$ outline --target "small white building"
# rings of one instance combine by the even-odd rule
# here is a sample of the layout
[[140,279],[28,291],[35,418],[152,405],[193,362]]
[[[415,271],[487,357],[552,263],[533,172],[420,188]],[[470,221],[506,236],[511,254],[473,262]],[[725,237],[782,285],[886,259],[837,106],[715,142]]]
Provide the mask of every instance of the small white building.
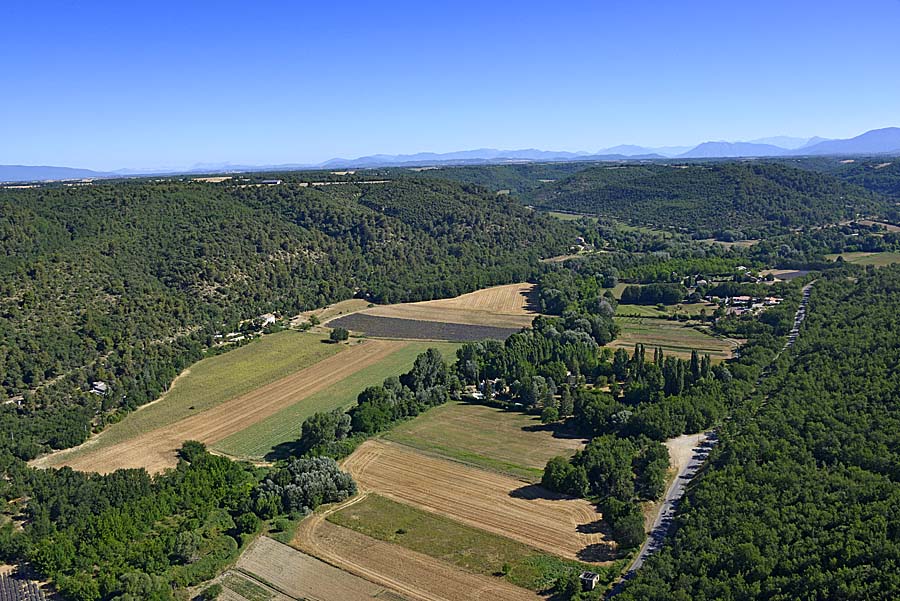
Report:
[[107,383],[103,381],[96,381],[92,383],[90,392],[96,394],[105,396],[109,392],[109,388]]

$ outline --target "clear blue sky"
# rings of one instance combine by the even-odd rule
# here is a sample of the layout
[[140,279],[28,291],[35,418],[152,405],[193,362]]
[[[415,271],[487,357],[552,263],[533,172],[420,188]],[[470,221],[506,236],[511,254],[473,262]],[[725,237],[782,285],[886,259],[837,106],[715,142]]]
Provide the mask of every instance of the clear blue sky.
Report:
[[181,166],[202,162],[271,163],[310,162],[375,153],[439,152],[483,147],[594,151],[620,143],[651,145],[693,144],[710,139],[750,139],[774,135],[849,137],[873,128],[900,125],[900,0],[704,1],[471,2],[467,0],[405,2],[229,1],[131,2],[4,0],[0,5],[0,163],[65,165],[100,169]]

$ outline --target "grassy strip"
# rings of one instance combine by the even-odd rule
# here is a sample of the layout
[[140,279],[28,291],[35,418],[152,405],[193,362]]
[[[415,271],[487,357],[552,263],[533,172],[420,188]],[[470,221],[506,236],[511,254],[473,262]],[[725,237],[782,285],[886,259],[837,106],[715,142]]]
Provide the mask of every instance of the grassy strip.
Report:
[[608,584],[617,576],[622,567],[619,562],[605,566],[590,565],[551,556],[521,543],[467,526],[442,516],[426,512],[370,493],[365,499],[329,516],[328,521],[377,539],[397,544],[411,550],[445,561],[476,574],[501,576],[514,585],[540,592],[547,591],[564,572],[590,570],[601,573],[601,583]]
[[285,409],[266,419],[211,445],[212,449],[235,457],[260,458],[277,452],[278,447],[299,439],[301,423],[308,417],[317,412],[349,407],[354,404],[360,392],[367,387],[380,384],[386,377],[398,375],[410,369],[417,355],[430,348],[438,348],[449,361],[455,360],[455,352],[461,345],[455,343],[413,342],[391,354],[375,365],[362,369],[341,381]]

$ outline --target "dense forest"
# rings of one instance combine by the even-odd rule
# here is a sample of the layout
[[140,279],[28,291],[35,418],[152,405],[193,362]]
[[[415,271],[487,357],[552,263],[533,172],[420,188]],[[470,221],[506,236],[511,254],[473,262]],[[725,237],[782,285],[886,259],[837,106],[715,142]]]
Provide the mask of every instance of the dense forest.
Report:
[[763,385],[760,400],[742,410],[720,432],[722,440],[706,473],[693,485],[676,520],[676,532],[671,543],[648,562],[619,598],[641,600],[732,600],[895,599],[900,588],[900,470],[900,380],[896,377],[900,366],[900,267],[857,272],[852,279],[836,270],[815,284],[801,338]]
[[[575,229],[477,187],[432,180],[314,186],[286,179],[281,185],[214,184],[167,179],[114,182],[90,186],[0,190],[0,385],[16,402],[0,407],[1,446],[28,458],[49,447],[60,448],[79,444],[97,427],[160,395],[179,371],[201,357],[217,334],[238,329],[240,321],[271,312],[286,316],[355,296],[382,303],[451,296],[494,284],[522,281],[538,271],[541,258],[564,251],[574,239]],[[94,379],[109,383],[110,391],[102,397],[85,393]]]
[[896,204],[900,197],[900,163],[886,159],[838,160],[832,157],[754,160],[646,161],[543,163],[447,167],[419,172],[392,170],[393,174],[416,178],[433,176],[483,186],[494,191],[507,191],[524,203],[545,209],[597,215],[640,225],[684,231],[696,238],[716,237],[725,241],[765,237],[799,228],[834,223],[863,214],[876,214],[894,221],[900,220]]
[[525,197],[525,201],[538,207],[601,215],[656,227],[674,227],[690,232],[700,237],[710,237],[732,231],[739,238],[760,238],[762,234],[827,223],[884,210],[887,204],[885,199],[865,189],[845,183],[832,176],[770,163],[752,162],[676,165],[621,165],[592,167],[555,182],[548,183]]

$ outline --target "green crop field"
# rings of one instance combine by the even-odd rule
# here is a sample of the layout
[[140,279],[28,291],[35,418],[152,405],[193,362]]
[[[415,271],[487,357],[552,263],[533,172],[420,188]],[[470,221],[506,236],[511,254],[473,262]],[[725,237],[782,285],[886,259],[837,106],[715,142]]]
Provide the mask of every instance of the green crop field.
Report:
[[412,420],[397,425],[386,434],[384,438],[433,454],[493,471],[505,473],[530,482],[539,481],[547,461],[554,456],[571,455],[583,446],[583,439],[559,433],[557,428],[542,425],[537,417],[481,405],[453,402],[434,408]]
[[648,349],[659,347],[668,353],[683,357],[689,357],[692,350],[695,349],[702,354],[709,353],[713,361],[731,358],[736,343],[727,339],[717,338],[694,327],[673,321],[635,317],[615,317],[621,329],[619,336],[607,346],[614,348],[624,348],[629,351],[638,343],[644,344]]
[[845,262],[860,265],[872,265],[880,267],[896,263],[900,263],[900,253],[896,252],[848,252],[848,253],[825,255],[830,260],[836,260],[838,256],[841,256]]
[[424,342],[412,342],[391,354],[376,364],[362,369],[341,381],[266,419],[211,445],[214,450],[236,457],[261,458],[273,452],[279,445],[298,439],[302,422],[308,417],[317,412],[349,407],[354,404],[359,393],[367,387],[379,384],[388,377],[398,375],[410,369],[417,355],[430,348],[438,348],[448,361],[455,361],[455,352],[462,345],[458,343]]
[[654,305],[625,305],[621,304],[617,306],[616,315],[623,317],[649,317],[664,318],[672,315],[679,314],[691,316],[699,316],[704,308],[707,314],[713,313],[716,309],[716,305],[702,302],[698,303],[684,303],[672,305],[665,305],[662,311]]
[[[323,343],[326,337],[321,334],[305,333],[289,330],[265,336],[246,345],[228,352],[201,360],[180,375],[168,392],[156,402],[147,405],[128,415],[121,421],[109,427],[84,450],[94,452],[153,430],[167,426],[308,367],[339,352],[345,346]],[[79,449],[67,455],[70,460],[80,454]]]
[[370,493],[364,499],[328,516],[328,521],[377,539],[397,544],[411,550],[443,560],[471,572],[486,575],[502,574],[513,584],[537,591],[546,590],[563,571],[589,569],[600,573],[602,582],[607,583],[618,574],[618,563],[607,566],[588,565],[551,556],[521,543],[462,524],[448,518],[393,501]]

